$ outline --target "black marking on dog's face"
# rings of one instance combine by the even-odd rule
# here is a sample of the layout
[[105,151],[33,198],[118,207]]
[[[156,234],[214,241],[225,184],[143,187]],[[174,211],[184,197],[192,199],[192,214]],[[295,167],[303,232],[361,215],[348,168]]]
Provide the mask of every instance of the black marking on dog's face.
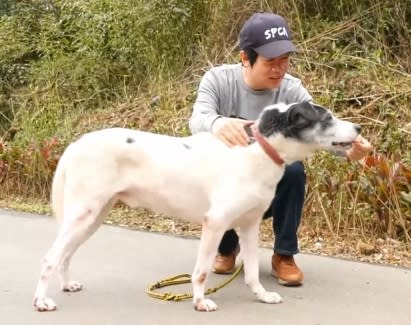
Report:
[[127,138],[126,141],[128,143],[133,143],[136,141],[132,138]]
[[281,111],[277,109],[269,109],[263,113],[259,127],[260,132],[267,137],[279,132],[286,137],[291,137],[303,140],[304,131],[308,129],[314,129],[318,123],[323,131],[333,123],[332,116],[327,109],[319,105],[313,104],[309,102],[295,103],[285,111]]
[[331,114],[329,113],[327,109],[319,105],[314,104],[307,102],[302,102],[304,103],[295,104],[290,107],[288,111],[288,126],[284,133],[285,137],[294,137],[302,140],[302,131],[305,130],[314,129],[318,124],[323,131],[333,123],[333,119]]

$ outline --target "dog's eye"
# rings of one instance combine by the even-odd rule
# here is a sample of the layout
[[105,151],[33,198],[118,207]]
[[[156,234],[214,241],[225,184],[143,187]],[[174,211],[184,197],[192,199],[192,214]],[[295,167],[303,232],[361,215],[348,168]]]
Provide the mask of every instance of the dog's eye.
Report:
[[324,119],[324,121],[328,121],[327,122],[332,120],[334,118],[330,115],[332,114],[327,114]]
[[324,118],[325,123],[326,122],[330,122],[332,119],[332,115],[331,114],[327,114]]
[[320,123],[323,130],[324,130],[332,125],[333,121],[333,118],[331,114],[327,114],[327,115],[323,117]]

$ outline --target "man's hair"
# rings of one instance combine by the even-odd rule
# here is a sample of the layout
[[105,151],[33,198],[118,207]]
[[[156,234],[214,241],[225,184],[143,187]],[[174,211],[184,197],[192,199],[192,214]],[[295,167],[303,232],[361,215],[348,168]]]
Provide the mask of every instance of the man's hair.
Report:
[[247,56],[250,63],[250,67],[253,67],[257,59],[258,55],[258,53],[254,50],[250,48],[245,48],[244,51]]

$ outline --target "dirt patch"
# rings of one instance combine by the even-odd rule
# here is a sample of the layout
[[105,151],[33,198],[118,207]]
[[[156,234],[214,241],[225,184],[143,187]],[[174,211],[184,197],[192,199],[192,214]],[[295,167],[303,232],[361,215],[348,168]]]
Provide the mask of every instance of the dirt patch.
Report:
[[[359,234],[353,233],[338,237],[330,233],[325,230],[321,230],[321,235],[313,231],[309,225],[303,220],[299,233],[299,243],[301,253],[309,253],[324,256],[331,256],[345,259],[371,263],[411,268],[411,245],[388,238],[375,238],[370,239],[364,238]],[[105,223],[152,232],[169,233],[179,236],[186,237],[200,238],[201,226],[172,218],[151,214],[143,210],[133,210],[126,208],[114,209]],[[262,222],[260,226],[260,235],[259,242],[261,247],[272,248],[274,239],[270,218]]]

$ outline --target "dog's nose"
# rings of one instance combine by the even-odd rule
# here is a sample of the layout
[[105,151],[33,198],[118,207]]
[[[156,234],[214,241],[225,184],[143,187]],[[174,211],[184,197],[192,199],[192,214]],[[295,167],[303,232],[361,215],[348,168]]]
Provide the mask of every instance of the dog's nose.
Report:
[[360,125],[356,124],[355,123],[354,127],[357,133],[359,134],[361,132],[361,128],[362,128]]

